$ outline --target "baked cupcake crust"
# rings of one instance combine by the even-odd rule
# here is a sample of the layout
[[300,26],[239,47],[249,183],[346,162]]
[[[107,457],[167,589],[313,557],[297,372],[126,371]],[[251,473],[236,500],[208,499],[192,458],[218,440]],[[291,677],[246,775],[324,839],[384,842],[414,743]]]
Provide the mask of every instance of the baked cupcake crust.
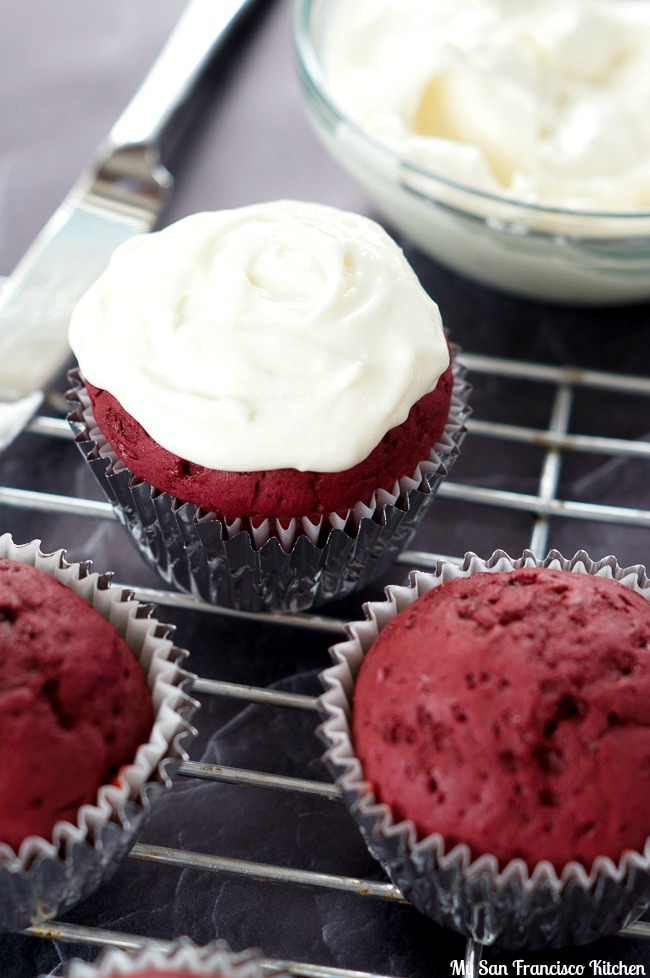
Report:
[[642,595],[606,578],[539,568],[457,578],[427,592],[386,626],[364,659],[354,692],[353,740],[365,774],[380,800],[390,806],[396,819],[412,819],[421,838],[438,832],[448,847],[465,842],[473,858],[492,853],[502,865],[519,857],[532,869],[543,858],[559,870],[573,859],[589,868],[596,857],[607,855],[616,861],[625,849],[641,850],[647,840],[650,793],[650,604]]
[[117,455],[139,477],[184,502],[191,502],[226,519],[248,517],[255,521],[274,518],[315,517],[330,513],[344,513],[358,502],[368,503],[377,489],[391,489],[398,479],[412,474],[442,436],[448,418],[453,384],[451,363],[432,391],[418,400],[403,423],[388,432],[366,459],[344,472],[327,473],[303,472],[293,469],[247,472],[234,472],[212,469],[187,461],[161,447],[108,391],[99,389],[86,382],[96,423]]
[[131,762],[139,745],[147,742],[153,722],[151,697],[144,672],[118,631],[79,596],[44,571],[0,557],[0,787],[0,840],[18,851],[23,839],[31,835],[49,838],[56,821],[75,821],[79,807],[95,802],[98,789],[117,775],[121,766]]

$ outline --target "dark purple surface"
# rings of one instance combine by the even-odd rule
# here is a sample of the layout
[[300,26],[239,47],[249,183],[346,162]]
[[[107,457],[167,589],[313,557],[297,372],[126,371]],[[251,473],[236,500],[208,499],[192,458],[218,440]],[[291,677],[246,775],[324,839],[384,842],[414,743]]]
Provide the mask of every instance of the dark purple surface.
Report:
[[[4,10],[0,46],[1,117],[0,136],[0,273],[8,274],[128,100],[183,6],[178,0],[115,0],[110,4],[27,0]],[[184,933],[201,943],[219,936],[237,949],[258,945],[266,955],[416,978],[450,974],[450,959],[463,956],[464,941],[436,927],[410,908],[361,897],[175,869],[129,860],[109,884],[66,918],[75,923],[170,939]],[[291,1],[275,0],[260,13],[254,30],[238,37],[204,88],[200,114],[175,154],[176,193],[164,223],[191,212],[280,197],[312,199],[372,214],[363,196],[324,153],[307,124],[293,61],[290,36]],[[272,792],[182,780],[159,808],[144,841],[328,872],[382,879],[349,817],[339,804]],[[505,297],[454,275],[405,246],[424,284],[439,303],[452,339],[471,352],[628,373],[649,374],[649,306],[607,311],[562,309]],[[204,676],[317,693],[316,672],[328,662],[328,634],[165,610],[159,616],[178,623],[178,642],[191,650],[190,668]],[[318,758],[313,715],[262,707],[244,707],[216,698],[205,702],[193,755],[226,764],[310,778],[328,778]],[[18,542],[40,536],[46,549],[66,547],[73,559],[92,558],[98,569],[113,568],[119,581],[160,586],[117,524],[88,518],[68,518],[0,504],[0,530],[10,530]],[[530,542],[531,516],[438,498],[414,546],[454,555],[472,549],[485,556],[498,546],[517,554]],[[26,433],[0,459],[1,484],[99,498],[75,446]],[[564,461],[561,488],[563,497],[648,508],[650,464],[575,454]],[[469,435],[453,474],[455,482],[537,493],[543,450]],[[546,428],[554,394],[553,386],[474,375],[473,413],[479,418]],[[556,518],[551,524],[550,543],[567,554],[584,547],[595,557],[614,552],[623,564],[650,560],[650,530]],[[647,439],[650,428],[647,399],[583,392],[577,396],[572,431]],[[0,975],[15,978],[62,974],[62,961],[76,953],[92,959],[99,951],[19,935],[0,938]],[[593,958],[650,965],[650,946],[639,941],[610,938],[588,949],[527,956],[526,962],[585,963]],[[356,597],[328,612],[342,618],[359,618],[362,598]],[[491,951],[490,962],[510,962],[512,955]],[[388,579],[402,581],[407,569],[398,565]]]

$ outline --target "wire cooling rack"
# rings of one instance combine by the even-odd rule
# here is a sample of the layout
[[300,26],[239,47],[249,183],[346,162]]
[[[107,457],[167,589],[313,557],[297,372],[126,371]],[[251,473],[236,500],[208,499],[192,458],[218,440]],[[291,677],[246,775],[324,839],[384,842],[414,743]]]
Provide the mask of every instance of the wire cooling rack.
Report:
[[[482,379],[540,386],[548,409],[548,424],[528,427],[518,418],[470,419],[467,444],[487,440],[511,453],[534,450],[535,464],[525,464],[525,483],[509,488],[495,487],[492,471],[463,470],[460,463],[440,489],[441,498],[462,505],[467,518],[481,524],[490,523],[490,513],[521,514],[527,519],[529,548],[537,554],[545,554],[553,540],[553,526],[564,521],[583,521],[604,527],[626,527],[650,540],[650,509],[644,507],[643,492],[633,503],[562,497],[563,465],[581,455],[600,458],[604,469],[622,461],[640,467],[650,461],[650,445],[641,432],[579,434],[574,431],[573,418],[579,423],[589,419],[589,410],[579,404],[583,392],[610,393],[644,400],[650,397],[650,378],[612,374],[500,359],[465,352],[462,357],[468,368],[470,381],[480,390]],[[248,877],[262,886],[270,881],[358,895],[359,899],[402,901],[401,893],[388,882],[297,869],[287,866],[138,843],[129,858],[179,868],[189,868],[220,877]],[[268,630],[280,626],[320,633],[333,643],[343,634],[343,621],[326,614],[301,614],[253,615],[209,606],[191,596],[156,588],[134,586],[127,581],[138,599],[174,609],[181,615],[187,611],[245,620],[253,619]],[[336,800],[337,790],[331,783],[274,775],[260,771],[188,761],[180,767],[179,776],[289,793],[298,807],[305,796]],[[109,503],[33,490],[21,486],[0,486],[0,507],[19,508],[29,515],[46,513],[69,517],[115,520]],[[296,711],[316,714],[316,698],[302,694],[198,677],[193,690],[197,694],[287,710],[287,723]],[[164,941],[72,923],[54,922],[28,930],[30,936],[92,946],[110,945],[133,950],[149,942],[164,946]],[[304,961],[292,961],[264,958],[263,967],[270,972],[283,968],[294,974],[319,978],[363,978],[367,973],[328,967]],[[39,416],[29,425],[29,432],[50,440],[69,441],[72,437],[67,423],[59,417]],[[403,572],[405,567],[431,568],[442,555],[423,549],[404,552],[399,561]],[[465,974],[479,976],[482,957],[488,961],[491,953],[469,941],[465,950]],[[626,929],[623,935],[650,941],[650,923],[639,922]],[[446,559],[461,560],[461,554],[447,554]],[[199,730],[203,715],[197,714]]]

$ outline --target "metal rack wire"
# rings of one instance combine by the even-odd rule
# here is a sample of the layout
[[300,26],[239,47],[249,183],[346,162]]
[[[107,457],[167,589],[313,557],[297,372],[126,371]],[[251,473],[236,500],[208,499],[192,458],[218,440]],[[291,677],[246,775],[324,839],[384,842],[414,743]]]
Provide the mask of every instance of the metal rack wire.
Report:
[[[581,389],[621,392],[650,399],[650,378],[627,376],[493,358],[466,353],[462,356],[469,369],[470,380],[485,375],[551,385],[552,393],[549,423],[544,430],[515,423],[470,419],[470,438],[490,438],[516,445],[534,445],[542,450],[535,494],[452,481],[443,482],[440,491],[442,497],[480,508],[494,507],[527,513],[533,518],[529,546],[537,555],[547,552],[551,518],[586,520],[650,530],[650,508],[619,506],[561,498],[559,492],[563,460],[569,452],[640,461],[650,461],[650,441],[571,433],[570,424],[575,395]],[[391,883],[289,868],[284,866],[138,843],[129,858],[222,875],[248,877],[252,879],[323,888],[375,900],[402,901],[401,893]],[[280,625],[331,635],[333,641],[342,634],[343,622],[327,615],[305,614],[254,615],[208,606],[191,596],[161,589],[133,587],[138,599],[183,611],[253,620],[270,628]],[[187,761],[180,769],[181,776],[336,800],[338,790],[329,783],[274,775],[252,770]],[[0,485],[0,506],[86,518],[115,519],[109,503]],[[194,689],[197,694],[220,697],[292,711],[316,711],[316,698],[306,695],[198,677]],[[55,922],[31,928],[27,933],[41,938],[97,946],[109,945],[131,950],[150,942],[148,938],[78,925]],[[366,978],[363,972],[325,967],[307,962],[287,961],[265,958],[262,965],[270,972],[283,968],[294,974],[319,978]],[[28,430],[46,438],[70,440],[71,433],[65,420],[42,416],[35,419]],[[442,555],[413,549],[400,556],[401,566],[431,568]],[[478,976],[482,950],[469,941],[466,948],[466,974]],[[650,940],[650,923],[640,922],[626,929],[625,935]],[[448,555],[446,559],[461,559],[459,555]]]

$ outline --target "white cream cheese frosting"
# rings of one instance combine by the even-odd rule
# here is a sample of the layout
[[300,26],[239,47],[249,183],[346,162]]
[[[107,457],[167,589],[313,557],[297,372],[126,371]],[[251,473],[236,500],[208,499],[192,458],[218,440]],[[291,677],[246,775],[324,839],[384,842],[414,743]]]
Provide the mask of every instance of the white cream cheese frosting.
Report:
[[650,5],[640,0],[462,0],[353,0],[337,0],[328,23],[322,51],[328,89],[344,114],[370,135],[408,159],[437,174],[490,193],[536,204],[591,210],[624,211],[650,208]]
[[292,468],[322,472],[343,471],[364,460],[388,430],[404,421],[414,403],[433,388],[450,361],[437,306],[426,293],[398,246],[375,221],[312,202],[279,201],[189,216],[158,232],[134,237],[116,250],[106,271],[80,300],[72,316],[69,339],[85,379],[110,392],[162,447],[190,461],[213,468],[234,471]]

